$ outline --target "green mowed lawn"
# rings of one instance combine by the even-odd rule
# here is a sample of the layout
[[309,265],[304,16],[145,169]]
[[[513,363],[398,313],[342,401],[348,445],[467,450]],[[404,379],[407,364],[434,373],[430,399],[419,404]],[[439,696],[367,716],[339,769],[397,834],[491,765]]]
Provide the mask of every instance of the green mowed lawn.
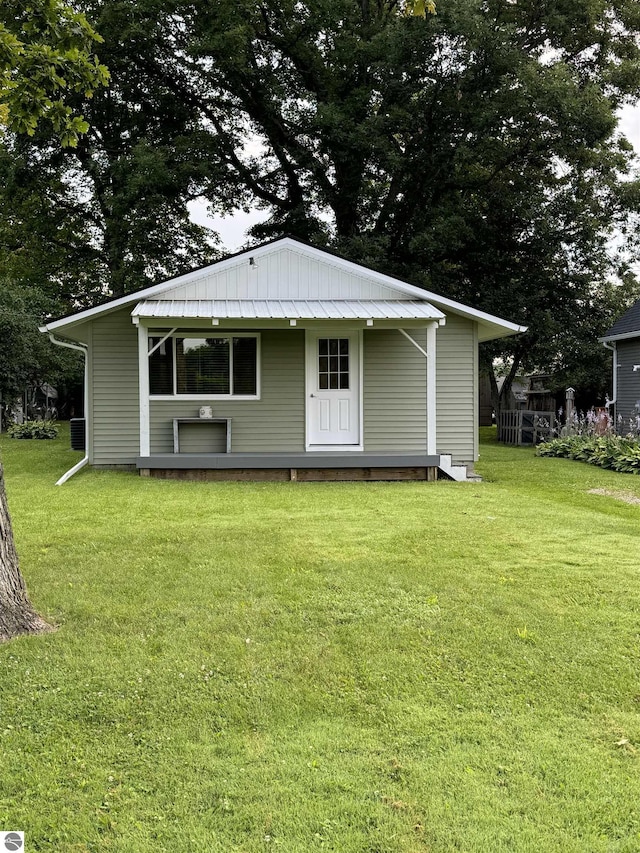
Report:
[[640,507],[589,489],[640,494],[640,479],[484,442],[479,466],[484,483],[308,484],[189,483],[141,479],[133,474],[84,470],[61,488],[53,483],[77,459],[64,438],[55,442],[1,440],[7,487],[22,566],[34,604],[60,628],[54,635],[19,639],[0,647],[0,829],[25,829],[28,851],[85,851],[333,851],[367,853],[441,851],[557,853],[640,850]]

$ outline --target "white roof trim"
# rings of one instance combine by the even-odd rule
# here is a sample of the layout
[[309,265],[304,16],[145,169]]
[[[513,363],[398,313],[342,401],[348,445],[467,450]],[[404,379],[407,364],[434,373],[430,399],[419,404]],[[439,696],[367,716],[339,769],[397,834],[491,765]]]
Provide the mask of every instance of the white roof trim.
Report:
[[316,319],[414,319],[443,320],[445,315],[425,300],[355,300],[227,299],[217,300],[147,300],[139,302],[132,312],[132,317],[168,319]]
[[[512,323],[495,316],[407,283],[388,275],[375,271],[288,237],[261,246],[239,253],[205,267],[124,296],[104,304],[49,323],[42,327],[46,331],[54,331],[81,323],[101,314],[107,313],[135,302],[152,298],[166,291],[206,278],[212,271],[221,272],[234,266],[244,257],[259,258],[279,249],[288,248],[300,254],[320,260],[324,263],[360,276],[364,275],[371,280],[406,294],[418,300],[429,302],[439,308],[449,309],[464,317],[489,327],[490,337],[501,337],[526,331],[527,327]],[[480,335],[481,340],[487,337]]]
[[598,337],[598,341],[602,343],[611,342],[616,342],[622,340],[640,337],[640,330],[636,330],[638,331],[629,332],[611,336],[607,336],[599,338]]

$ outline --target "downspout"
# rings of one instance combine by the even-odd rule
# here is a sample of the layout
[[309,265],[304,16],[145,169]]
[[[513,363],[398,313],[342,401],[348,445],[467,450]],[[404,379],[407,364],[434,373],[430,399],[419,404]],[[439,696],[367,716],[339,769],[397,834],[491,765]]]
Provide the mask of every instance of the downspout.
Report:
[[613,397],[607,402],[607,409],[616,404],[617,400],[617,374],[618,370],[617,351],[617,345],[615,341],[610,345],[606,342],[602,341],[604,347],[612,351],[613,353],[613,385],[612,389]]
[[89,402],[88,385],[88,368],[87,359],[88,349],[87,344],[73,343],[57,339],[53,333],[49,332],[49,337],[52,343],[64,347],[79,351],[83,353],[84,361],[84,407],[85,429],[85,456],[62,476],[54,485],[61,486],[89,462],[88,452],[88,406]]

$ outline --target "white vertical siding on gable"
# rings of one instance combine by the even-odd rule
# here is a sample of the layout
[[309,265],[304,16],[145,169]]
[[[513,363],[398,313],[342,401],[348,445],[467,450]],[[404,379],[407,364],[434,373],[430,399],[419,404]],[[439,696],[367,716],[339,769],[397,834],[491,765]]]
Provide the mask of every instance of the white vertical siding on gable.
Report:
[[436,340],[437,354],[437,452],[452,455],[454,461],[471,462],[477,458],[477,389],[478,385],[477,330],[474,322],[448,313],[446,325],[438,329]]
[[190,283],[156,295],[160,299],[247,299],[260,298],[283,299],[407,299],[406,294],[378,283],[364,273],[360,275],[343,270],[331,262],[331,258],[320,260],[291,250],[281,249],[256,259],[256,266],[251,266],[248,254],[238,259],[237,263],[219,272],[213,271]]
[[134,464],[139,451],[139,396],[138,381],[137,328],[131,323],[130,307],[102,316],[92,322],[91,373],[92,390],[91,411],[93,445],[92,464],[97,465],[111,465]]

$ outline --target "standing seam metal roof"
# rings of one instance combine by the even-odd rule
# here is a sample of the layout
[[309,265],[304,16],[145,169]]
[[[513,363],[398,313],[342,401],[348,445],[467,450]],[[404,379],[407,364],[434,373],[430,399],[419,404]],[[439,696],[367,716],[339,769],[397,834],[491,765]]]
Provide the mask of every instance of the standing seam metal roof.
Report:
[[241,300],[145,300],[138,303],[132,312],[132,317],[179,319],[368,319],[426,319],[439,320],[446,316],[427,301],[408,300],[309,300],[245,299]]

